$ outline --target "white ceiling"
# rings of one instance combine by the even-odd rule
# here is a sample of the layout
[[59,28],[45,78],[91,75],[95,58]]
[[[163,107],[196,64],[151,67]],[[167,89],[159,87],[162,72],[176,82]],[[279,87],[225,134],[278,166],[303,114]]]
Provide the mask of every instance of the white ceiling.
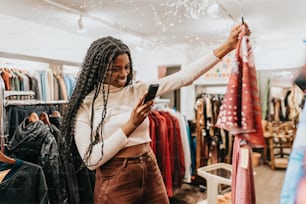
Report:
[[[0,9],[0,13],[5,15],[14,16],[29,21],[57,28],[69,32],[76,33],[77,29],[77,23],[80,13],[83,17],[84,25],[88,32],[81,34],[91,38],[96,38],[107,35],[123,36],[140,40],[144,44],[148,42],[155,44],[157,46],[173,44],[190,44],[199,45],[215,44],[224,39],[230,27],[234,24],[233,19],[228,14],[232,16],[236,22],[240,21],[240,12],[239,1],[241,2],[244,17],[253,32],[253,40],[258,41],[265,40],[288,39],[301,40],[306,39],[306,0],[301,0],[190,0],[115,0],[113,1],[105,0],[0,0],[1,4]],[[217,13],[211,13],[213,6],[217,1],[219,4]],[[225,8],[225,12],[221,7]]]
[[[306,0],[300,0],[112,0],[0,0],[0,52],[21,53],[36,56],[81,62],[87,47],[92,40],[108,35],[119,37],[130,46],[134,48],[166,48],[177,45],[187,47],[196,51],[195,47],[214,47],[224,41],[232,25],[241,21],[241,8],[239,3],[241,3],[244,18],[252,32],[252,40],[255,53],[256,64],[261,68],[298,67],[304,62],[306,52],[300,50],[305,50],[306,30]],[[79,16],[83,16],[83,24],[87,31],[83,33],[78,33],[78,22]]]

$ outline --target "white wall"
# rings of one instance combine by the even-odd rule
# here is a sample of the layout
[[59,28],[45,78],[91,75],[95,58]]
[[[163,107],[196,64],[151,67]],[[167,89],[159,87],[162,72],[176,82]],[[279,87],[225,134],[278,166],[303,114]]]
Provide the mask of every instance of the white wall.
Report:
[[181,65],[185,63],[185,59],[184,55],[185,55],[184,47],[180,46],[175,46],[177,47],[165,48],[157,48],[153,49],[148,48],[144,48],[141,50],[132,48],[131,50],[132,54],[134,67],[137,72],[136,74],[136,78],[137,80],[146,81],[150,81],[158,78],[158,66],[161,65]]
[[257,70],[263,70],[284,69],[301,67],[305,63],[306,57],[306,43],[304,43],[302,39],[288,36],[279,36],[275,35],[274,37],[263,37],[260,39],[258,39],[254,47],[254,55],[256,63]]
[[81,62],[90,43],[91,43],[92,39],[85,37],[81,35],[69,33],[45,26],[36,24],[16,18],[0,15],[0,23],[1,27],[0,38],[0,51],[3,52],[27,55],[48,58],[69,61],[77,62]]

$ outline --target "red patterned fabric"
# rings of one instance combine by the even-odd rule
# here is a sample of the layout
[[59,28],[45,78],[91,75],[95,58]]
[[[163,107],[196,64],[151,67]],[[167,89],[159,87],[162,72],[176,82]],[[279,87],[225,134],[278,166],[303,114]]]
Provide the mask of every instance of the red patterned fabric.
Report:
[[260,102],[257,85],[256,73],[252,49],[249,41],[250,41],[248,36],[243,36],[238,43],[237,50],[234,61],[232,71],[227,89],[227,92],[224,98],[219,114],[216,126],[220,128],[228,130],[230,134],[238,136],[241,138],[246,140],[254,146],[264,146],[264,141],[263,132],[261,124],[261,113]]
[[[232,202],[234,204],[256,204],[255,188],[254,181],[253,169],[252,160],[252,149],[249,145],[241,144],[241,140],[239,137],[235,137],[234,142],[233,152],[232,173],[232,186],[231,184]],[[244,156],[241,153],[242,149],[248,149]]]
[[259,95],[257,85],[256,73],[252,49],[250,43],[249,37],[245,35],[246,28],[243,27],[242,35],[238,43],[233,65],[232,71],[226,93],[219,114],[216,125],[217,127],[228,130],[231,134],[235,136],[235,140],[233,150],[232,173],[232,204],[254,204],[256,203],[252,161],[252,147],[256,146],[260,147],[264,146],[264,138],[261,123],[261,112]]

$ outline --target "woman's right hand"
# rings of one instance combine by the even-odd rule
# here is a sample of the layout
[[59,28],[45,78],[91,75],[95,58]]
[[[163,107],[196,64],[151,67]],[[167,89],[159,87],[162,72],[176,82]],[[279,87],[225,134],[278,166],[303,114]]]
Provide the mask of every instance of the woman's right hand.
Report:
[[144,100],[147,95],[147,93],[145,93],[140,100],[136,106],[132,111],[130,117],[128,121],[122,128],[123,131],[127,137],[142,123],[149,114],[153,105],[154,101],[153,100],[146,102],[148,103],[143,104]]

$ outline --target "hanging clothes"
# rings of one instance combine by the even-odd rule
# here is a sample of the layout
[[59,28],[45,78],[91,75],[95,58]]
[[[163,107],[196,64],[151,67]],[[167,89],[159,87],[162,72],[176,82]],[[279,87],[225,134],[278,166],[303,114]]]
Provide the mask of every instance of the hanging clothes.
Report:
[[226,94],[223,101],[218,118],[216,126],[228,130],[231,134],[236,136],[234,144],[233,156],[232,187],[232,204],[256,204],[252,162],[251,157],[252,151],[251,147],[255,146],[259,147],[263,147],[265,142],[261,125],[261,111],[257,83],[255,66],[251,47],[249,37],[245,35],[246,29],[243,25],[243,29],[241,37],[238,43],[235,58],[235,63],[233,66]]
[[151,111],[149,117],[152,117],[155,123],[156,130],[155,133],[156,143],[155,141],[156,147],[156,152],[154,152],[156,156],[157,162],[164,180],[168,196],[171,197],[173,196],[172,176],[171,171],[171,161],[170,150],[168,140],[168,131],[167,126],[166,119],[160,115],[157,111]]
[[262,115],[262,117],[264,120],[271,121],[270,118],[269,111],[270,113],[270,102],[269,102],[271,87],[271,79],[268,79],[265,86],[264,91],[264,96],[262,100],[263,100]]
[[52,114],[53,111],[56,111],[56,107],[53,105],[47,105],[49,106],[43,105],[30,105],[24,104],[26,105],[10,105],[5,108],[6,109],[7,117],[7,126],[9,137],[8,135],[9,140],[13,135],[15,131],[22,121],[33,112],[37,113],[37,115],[39,115],[43,112],[45,112],[48,114]]
[[189,141],[190,134],[188,133],[187,128],[189,131],[188,123],[185,119],[184,116],[179,113],[169,109],[163,109],[159,110],[152,110],[149,115],[150,127],[151,147],[156,156],[157,162],[161,171],[166,188],[168,196],[172,197],[175,190],[181,187],[182,182],[191,183],[192,168],[191,159],[191,153]]
[[48,196],[48,191],[46,183],[45,176],[41,167],[37,165],[24,161],[17,159],[15,164],[8,164],[0,162],[0,172],[2,171],[9,170],[8,174],[4,178],[0,184],[0,203],[34,203],[47,204],[49,203]]
[[181,132],[178,120],[169,113],[163,111],[159,111],[159,114],[165,118],[168,131],[167,135],[168,137],[168,146],[170,153],[171,168],[172,186],[174,188],[180,187],[182,181],[184,177],[185,170],[184,157],[184,153],[182,148],[183,144],[181,138]]
[[231,162],[231,156],[227,156],[231,151],[231,146],[228,131],[222,130],[216,126],[218,116],[223,99],[223,94],[209,94],[203,93],[197,96],[196,104],[196,108],[195,108],[197,115],[196,121],[197,125],[197,137],[200,144],[197,144],[197,165],[198,167],[216,163],[221,162]]
[[9,90],[11,90],[11,86],[10,79],[12,77],[10,73],[7,69],[1,69],[1,76],[4,81],[5,85],[5,90],[11,91]]
[[[30,73],[24,70],[13,68],[15,69],[0,68],[1,77],[5,83],[5,90],[10,91],[32,91],[35,93],[34,98],[40,100],[48,101],[53,100],[67,100],[71,95],[75,85],[76,77],[71,74],[54,74],[49,70],[45,70],[35,71],[34,73]],[[15,99],[19,99],[19,96],[14,98]]]
[[188,124],[185,119],[183,115],[177,112],[172,111],[168,113],[170,118],[172,116],[173,121],[176,128],[177,136],[175,140],[178,142],[176,146],[179,150],[182,145],[183,151],[182,153],[181,151],[182,156],[180,156],[180,158],[184,157],[184,159],[179,160],[185,164],[181,165],[185,167],[182,171],[183,175],[185,171],[185,173],[183,181],[187,183],[191,183],[191,153],[189,140],[189,136],[187,132],[187,128]]
[[7,146],[8,154],[12,157],[24,160],[41,166],[43,170],[45,175],[48,188],[49,198],[51,203],[63,203],[64,198],[61,197],[63,196],[62,192],[60,178],[60,162],[59,153],[55,137],[50,131],[49,126],[44,124],[43,122],[39,120],[34,122],[30,122],[28,118],[25,118],[23,122],[18,126],[14,134],[10,139]]

